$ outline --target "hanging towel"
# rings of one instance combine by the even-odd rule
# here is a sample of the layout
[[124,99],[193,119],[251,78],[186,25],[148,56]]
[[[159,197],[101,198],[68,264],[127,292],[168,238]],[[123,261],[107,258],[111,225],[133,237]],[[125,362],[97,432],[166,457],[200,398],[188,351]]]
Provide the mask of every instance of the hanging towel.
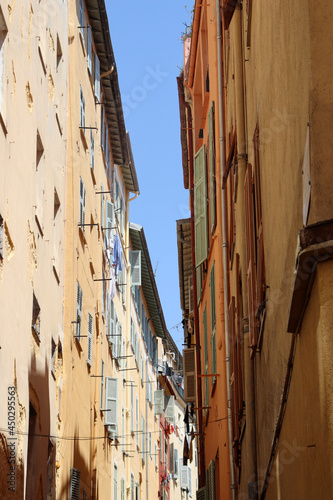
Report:
[[191,463],[193,459],[193,444],[194,436],[193,425],[192,427],[191,434],[190,433],[190,438],[189,455],[189,459]]
[[117,234],[115,238],[113,252],[112,266],[114,266],[115,270],[115,274],[117,277],[118,273],[118,270],[122,271],[122,264],[121,260],[122,250],[121,243],[118,234]]
[[189,452],[187,436],[185,435],[184,441],[183,454],[183,465],[186,466],[189,458]]
[[188,405],[186,405],[186,408],[184,417],[183,421],[185,422],[186,426],[186,433],[189,433],[190,432],[189,425],[189,412]]
[[108,293],[110,301],[111,299],[112,301],[116,294],[116,283],[115,270],[112,266],[110,269],[109,291]]

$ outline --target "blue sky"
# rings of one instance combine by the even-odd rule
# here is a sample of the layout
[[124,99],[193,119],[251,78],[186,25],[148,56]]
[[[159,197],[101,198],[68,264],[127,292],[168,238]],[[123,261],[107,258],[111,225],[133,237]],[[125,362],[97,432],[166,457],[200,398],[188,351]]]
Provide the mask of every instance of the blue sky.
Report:
[[156,280],[167,327],[181,351],[183,339],[182,328],[172,328],[183,320],[180,305],[176,227],[176,220],[189,217],[188,192],[184,189],[181,156],[179,110],[176,78],[179,74],[183,59],[183,46],[180,39],[185,29],[184,23],[189,24],[191,6],[178,0],[160,1],[153,0],[117,2],[106,0],[112,44],[115,56],[124,111],[126,126],[130,134],[134,158],[140,186],[140,196],[130,205],[130,220],[144,227],[153,268],[156,272]]

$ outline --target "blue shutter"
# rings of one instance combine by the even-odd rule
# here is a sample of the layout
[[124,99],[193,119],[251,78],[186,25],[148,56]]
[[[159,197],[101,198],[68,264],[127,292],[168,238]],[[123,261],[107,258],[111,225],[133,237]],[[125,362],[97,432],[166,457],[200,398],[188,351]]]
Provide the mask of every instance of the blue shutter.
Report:
[[92,355],[92,346],[93,326],[93,317],[89,312],[88,314],[88,333],[87,352],[87,362],[91,367]]
[[106,392],[105,417],[105,425],[109,425],[117,427],[118,405],[118,378],[106,377],[105,379],[106,383],[105,392]]
[[98,102],[100,102],[100,62],[98,57],[96,53],[95,56],[95,66],[94,64],[95,70],[95,79],[94,92]]

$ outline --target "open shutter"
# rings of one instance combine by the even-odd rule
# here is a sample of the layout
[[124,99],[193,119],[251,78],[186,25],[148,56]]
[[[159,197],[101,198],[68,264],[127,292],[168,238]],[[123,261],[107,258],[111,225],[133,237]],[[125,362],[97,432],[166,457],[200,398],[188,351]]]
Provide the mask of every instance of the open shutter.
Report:
[[101,387],[100,408],[101,410],[104,409],[104,404],[103,406],[104,398],[104,362],[102,359],[101,364]]
[[80,85],[80,128],[81,126],[84,130],[85,124],[85,101],[84,99],[82,87]]
[[178,449],[175,448],[174,451],[174,476],[177,477],[178,477],[179,472],[178,463]]
[[215,141],[214,118],[214,103],[213,101],[208,115],[209,131],[209,172],[210,194],[210,225],[211,233],[213,233],[216,225],[216,189],[215,166]]
[[242,340],[242,307],[241,303],[240,282],[240,258],[239,254],[236,254],[236,311],[237,317],[236,323],[237,355],[237,378],[236,376],[237,384],[237,396],[239,412],[239,418],[243,417],[242,416],[243,408],[243,392],[242,369],[242,357],[241,352]]
[[77,282],[77,291],[76,312],[76,335],[80,343],[81,337],[80,339],[81,335],[82,315],[82,305],[83,297],[82,290],[80,286],[79,282]]
[[184,379],[184,402],[196,402],[196,361],[195,356],[196,358],[195,348],[189,348],[184,350],[183,351],[183,357]]
[[92,74],[92,30],[90,26],[87,26],[87,65],[90,75]]
[[106,226],[104,227],[108,228],[105,233],[105,245],[107,246],[109,239],[112,234],[112,229],[110,229],[114,227],[114,205],[108,200],[106,200]]
[[105,378],[106,386],[106,392],[105,417],[105,425],[113,426],[116,430],[117,426],[118,406],[118,378],[107,377]]
[[121,356],[121,352],[122,334],[122,326],[120,322],[118,321],[117,333],[116,342],[117,347],[116,350],[115,357],[119,359]]
[[169,454],[170,469],[170,473],[173,474],[174,472],[174,443],[170,443]]
[[172,395],[171,395],[167,397],[166,407],[165,414],[165,419],[169,424],[174,425],[175,423],[175,397]]
[[163,415],[164,405],[164,391],[162,390],[156,390],[154,394],[154,415]]
[[207,486],[204,487],[199,489],[196,493],[196,500],[208,500],[207,490]]
[[208,251],[207,230],[207,192],[206,169],[206,155],[205,146],[203,145],[195,157],[194,168],[194,208],[195,230],[195,249],[196,267],[206,260]]
[[[188,466],[184,466],[183,463],[183,459],[180,459],[180,487],[183,488],[188,488],[189,481],[188,470]],[[186,439],[187,439],[186,435],[185,438]]]
[[95,70],[95,81],[94,90],[95,96],[98,102],[100,102],[100,62],[98,57],[96,53],[95,55],[95,59],[94,62],[95,62],[94,66]]
[[198,266],[196,269],[196,273],[197,291],[197,301],[198,305],[201,299],[202,287],[202,279],[201,270],[201,266]]
[[84,0],[79,0],[79,19],[80,31],[82,36],[83,42],[85,39],[84,32],[85,28],[84,13]]
[[81,471],[78,470],[74,468],[71,468],[70,473],[70,491],[69,500],[80,500],[80,485]]
[[141,251],[130,251],[131,276],[131,286],[141,286]]
[[93,317],[89,312],[88,314],[88,328],[87,347],[87,362],[91,367],[92,357],[92,346],[93,326]]
[[105,148],[105,123],[104,119],[105,115],[104,106],[102,103],[101,108],[101,146],[104,152]]
[[90,132],[90,164],[93,170],[94,170],[94,137],[92,129]]
[[115,310],[113,301],[109,298],[108,317],[108,340],[111,345],[112,352],[114,353],[115,349],[115,344],[114,346],[115,340],[115,331],[116,325],[115,314]]
[[252,356],[255,354],[257,342],[257,322],[255,316],[255,297],[256,293],[255,278],[255,270],[254,239],[254,220],[253,197],[253,191],[252,168],[251,164],[247,164],[244,187],[245,191],[245,212],[246,222],[245,220],[246,238],[247,268],[248,300],[249,331],[250,333],[250,342],[252,350]]
[[80,224],[84,225],[80,227],[84,233],[85,227],[84,229],[85,217],[85,202],[86,194],[84,184],[81,177],[80,178],[80,207],[79,220],[79,224]]

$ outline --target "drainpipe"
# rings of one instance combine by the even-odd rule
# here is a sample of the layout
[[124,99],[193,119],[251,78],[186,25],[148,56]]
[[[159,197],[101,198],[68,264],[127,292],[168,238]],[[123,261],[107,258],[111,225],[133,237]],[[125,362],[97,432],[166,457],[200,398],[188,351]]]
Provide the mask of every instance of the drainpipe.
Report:
[[[229,445],[230,476],[231,488],[231,495],[233,500],[235,500],[234,477],[233,450],[232,435],[232,416],[230,404],[231,397],[230,382],[230,368],[229,325],[228,314],[229,296],[228,277],[227,279],[228,267],[227,244],[227,217],[226,194],[226,189],[222,188],[221,196],[222,214],[222,259],[223,275],[224,297],[225,342],[226,352],[227,397],[228,403],[228,423]],[[222,102],[223,96],[222,69],[222,65],[221,42],[222,38],[221,29],[220,2],[219,0],[216,5],[217,39],[218,73],[219,114],[220,148],[220,158],[221,174],[224,170],[225,159],[224,148],[224,137],[223,108]]]
[[187,111],[188,150],[189,154],[189,180],[190,200],[191,222],[191,234],[193,239],[191,247],[192,258],[193,278],[194,318],[195,344],[197,376],[197,399],[198,415],[199,437],[199,488],[203,487],[206,483],[205,464],[205,455],[203,429],[202,404],[201,366],[200,345],[199,322],[199,318],[197,304],[197,285],[195,259],[195,245],[193,244],[195,232],[194,215],[194,179],[193,156],[193,136],[192,113],[190,105],[185,101],[183,83],[180,83],[181,77],[178,77],[179,93],[181,100]]
[[[242,5],[238,4],[234,13],[233,19],[235,38],[235,90],[236,112],[237,148],[238,176],[239,182],[239,191],[237,195],[238,212],[240,216],[236,222],[240,234],[241,250],[240,255],[241,263],[242,283],[245,297],[247,294],[247,277],[245,227],[245,204],[243,187],[244,185],[247,160],[247,155],[245,127],[244,97],[243,52],[242,25]],[[247,301],[244,301],[243,309],[244,317],[243,323],[244,343],[244,367],[246,414],[246,425],[250,452],[247,471],[248,477],[248,488],[249,500],[257,499],[257,468],[256,445],[255,406],[254,365],[254,361],[249,354],[250,341],[249,334],[248,309]]]
[[[98,397],[97,399],[98,389],[98,384],[99,378],[95,377],[94,398],[93,419],[94,417],[93,437],[92,448],[93,452],[92,461],[92,466],[94,482],[93,486],[92,497],[94,500],[96,497],[97,472],[97,442],[96,438],[97,432],[97,423],[98,425],[97,413]],[[99,361],[99,330],[97,330],[96,341],[96,360]]]

